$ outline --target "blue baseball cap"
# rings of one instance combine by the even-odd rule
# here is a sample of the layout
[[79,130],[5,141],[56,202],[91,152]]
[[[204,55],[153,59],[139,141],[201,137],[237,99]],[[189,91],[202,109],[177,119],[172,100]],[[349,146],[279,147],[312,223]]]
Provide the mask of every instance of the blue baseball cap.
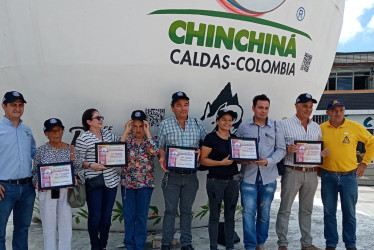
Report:
[[305,94],[300,94],[296,100],[295,104],[302,103],[308,103],[306,102],[313,101],[311,102],[316,103],[318,102],[314,99],[313,98],[309,93],[303,93]]
[[64,130],[64,127],[61,121],[62,120],[60,120],[56,118],[51,118],[47,120],[44,123],[43,131],[46,132],[50,132],[55,126],[59,126],[63,128]]
[[330,101],[327,106],[327,110],[329,110],[336,106],[341,106],[345,107],[345,106],[342,100],[340,99],[335,99],[331,101]]
[[136,120],[143,121],[147,119],[146,114],[141,110],[136,110],[132,112],[131,118],[132,120]]
[[172,95],[172,99],[171,103],[172,107],[175,103],[176,102],[181,99],[184,99],[189,100],[188,96],[183,92],[181,91],[179,91],[177,92]]
[[3,98],[2,103],[4,104],[11,103],[19,99],[20,100],[24,103],[26,103],[26,102],[23,96],[20,92],[16,91],[10,91],[6,93]]

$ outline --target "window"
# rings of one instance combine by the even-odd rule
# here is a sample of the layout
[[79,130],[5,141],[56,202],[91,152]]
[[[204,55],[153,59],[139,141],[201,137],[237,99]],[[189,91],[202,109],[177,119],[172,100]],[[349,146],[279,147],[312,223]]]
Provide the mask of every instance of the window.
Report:
[[336,73],[330,73],[330,75],[327,82],[325,89],[326,90],[336,90]]
[[335,77],[333,78],[330,77],[328,83],[328,90],[336,90],[336,79]]
[[319,124],[321,124],[327,121],[328,119],[327,115],[314,115],[312,118],[312,120]]
[[353,72],[349,72],[347,73],[338,73],[337,76],[337,90],[352,90],[353,88]]
[[368,89],[369,82],[370,72],[354,72],[354,88],[355,90],[362,89]]

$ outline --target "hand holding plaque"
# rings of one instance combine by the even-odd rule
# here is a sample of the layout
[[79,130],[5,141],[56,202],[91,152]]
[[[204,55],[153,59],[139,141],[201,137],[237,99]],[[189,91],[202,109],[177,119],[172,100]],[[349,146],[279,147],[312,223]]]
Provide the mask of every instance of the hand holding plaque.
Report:
[[75,185],[74,173],[73,166],[71,162],[64,162],[66,163],[61,163],[43,164],[38,166],[38,190],[42,191],[43,190],[55,189],[69,187],[74,187]]
[[257,139],[255,138],[245,138],[233,137],[229,137],[230,157],[231,160],[250,161],[255,161],[259,160],[258,146]]
[[321,153],[323,149],[323,141],[295,141],[294,143],[296,146],[297,150],[294,154],[294,164],[320,165],[323,164],[323,158],[321,155]]
[[197,155],[196,151],[197,149],[193,147],[181,147],[167,146],[166,157],[166,169],[183,170],[189,170],[196,171],[197,169]]
[[127,166],[127,144],[123,142],[103,142],[101,143],[95,143],[95,152],[96,162],[107,167],[122,167]]

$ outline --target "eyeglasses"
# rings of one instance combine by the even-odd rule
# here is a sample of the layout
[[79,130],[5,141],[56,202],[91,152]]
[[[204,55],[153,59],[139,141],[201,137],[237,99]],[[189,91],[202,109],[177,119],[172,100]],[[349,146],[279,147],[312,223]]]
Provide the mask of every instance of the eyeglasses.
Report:
[[104,116],[95,116],[97,117],[92,117],[91,120],[93,119],[97,119],[99,121],[104,120]]

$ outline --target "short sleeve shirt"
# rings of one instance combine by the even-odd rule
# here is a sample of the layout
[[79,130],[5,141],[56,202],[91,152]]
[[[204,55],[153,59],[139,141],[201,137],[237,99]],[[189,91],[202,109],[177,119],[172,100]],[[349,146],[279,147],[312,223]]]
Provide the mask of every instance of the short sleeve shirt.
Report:
[[185,129],[182,128],[178,121],[175,117],[171,117],[164,120],[160,123],[160,127],[158,135],[158,148],[166,148],[166,146],[194,147],[199,148],[200,144],[205,137],[207,133],[205,127],[200,119],[190,118],[190,117],[186,120]]
[[[230,153],[229,146],[229,140],[225,140],[218,136],[216,132],[211,132],[204,138],[203,146],[213,149],[207,157],[213,160],[220,161],[227,157]],[[238,170],[237,163],[234,161],[231,165],[225,166],[208,166],[209,173],[208,174],[208,178],[223,178],[231,176],[238,174]]]

